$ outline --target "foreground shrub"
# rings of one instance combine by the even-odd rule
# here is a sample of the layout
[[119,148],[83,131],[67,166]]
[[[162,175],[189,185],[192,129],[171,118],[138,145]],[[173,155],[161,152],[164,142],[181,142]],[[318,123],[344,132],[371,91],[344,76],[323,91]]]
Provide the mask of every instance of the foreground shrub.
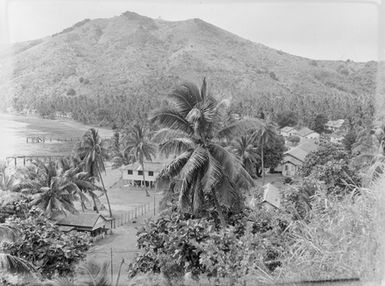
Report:
[[43,276],[49,278],[55,275],[72,275],[76,263],[84,259],[87,251],[91,245],[91,243],[88,235],[75,232],[65,233],[61,232],[55,224],[47,219],[40,210],[36,208],[32,208],[27,217],[23,219],[16,217],[7,218],[7,224],[19,230],[20,234],[14,242],[3,242],[3,248],[12,255],[22,258],[32,263]]
[[218,227],[219,222],[212,217],[196,219],[175,212],[161,217],[154,221],[150,221],[143,229],[138,232],[138,247],[143,251],[130,266],[129,276],[133,277],[143,273],[162,273],[169,281],[183,279],[185,274],[190,274],[197,279],[200,276],[217,279],[224,278],[234,282],[251,273],[263,274],[263,280],[276,270],[280,265],[279,261],[284,243],[284,236],[282,235],[289,223],[285,216],[277,212],[270,212],[261,209],[253,211],[247,210],[240,214],[231,216],[228,227],[222,228]]

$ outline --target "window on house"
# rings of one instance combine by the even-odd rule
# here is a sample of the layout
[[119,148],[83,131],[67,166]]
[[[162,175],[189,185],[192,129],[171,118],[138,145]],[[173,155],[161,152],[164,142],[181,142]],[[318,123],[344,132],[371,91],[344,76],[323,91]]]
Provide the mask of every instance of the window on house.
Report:
[[138,175],[143,175],[143,171],[138,171]]
[[133,171],[131,170],[129,170],[127,171],[128,175],[132,175],[133,173]]
[[153,176],[154,174],[154,172],[153,171],[149,171],[149,176]]

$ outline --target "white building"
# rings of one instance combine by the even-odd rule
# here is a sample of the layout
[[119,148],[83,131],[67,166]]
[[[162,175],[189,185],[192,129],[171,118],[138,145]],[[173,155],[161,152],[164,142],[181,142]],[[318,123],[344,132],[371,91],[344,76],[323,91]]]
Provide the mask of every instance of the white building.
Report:
[[341,130],[344,124],[344,119],[339,119],[334,121],[330,120],[325,124],[325,128],[329,130],[330,131],[335,132]]
[[[146,185],[144,186],[154,187],[157,178],[160,173],[166,165],[167,165],[168,161],[144,161],[144,171],[143,170],[141,164],[137,162],[129,165],[123,166],[120,169],[122,173],[122,178],[124,182],[133,185],[141,186]],[[145,182],[143,180],[143,172],[144,172]]]
[[292,136],[296,134],[297,130],[293,127],[285,126],[287,127],[285,127],[281,129],[280,130],[280,134],[285,137],[287,137]]

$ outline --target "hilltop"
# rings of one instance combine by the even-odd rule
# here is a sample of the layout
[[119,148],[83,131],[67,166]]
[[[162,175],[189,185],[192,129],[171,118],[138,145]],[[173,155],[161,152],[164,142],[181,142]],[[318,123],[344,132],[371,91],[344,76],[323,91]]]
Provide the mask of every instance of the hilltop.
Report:
[[375,88],[376,62],[358,63],[351,61],[318,61],[288,54],[242,38],[199,19],[172,22],[145,17],[132,12],[127,12],[109,19],[86,19],[59,33],[41,39],[15,44],[11,48],[0,51],[0,94],[4,99],[2,108],[12,105],[19,111],[25,108],[37,110],[41,115],[48,115],[57,111],[72,112],[75,119],[90,122],[131,120],[137,116],[145,117],[149,110],[161,103],[164,95],[179,83],[188,80],[198,83],[206,76],[213,94],[218,97],[232,98],[235,109],[251,114],[260,109],[275,113],[285,110],[297,110],[301,119],[305,120],[316,112],[321,112],[332,118],[345,116],[352,110],[352,106],[368,105]]

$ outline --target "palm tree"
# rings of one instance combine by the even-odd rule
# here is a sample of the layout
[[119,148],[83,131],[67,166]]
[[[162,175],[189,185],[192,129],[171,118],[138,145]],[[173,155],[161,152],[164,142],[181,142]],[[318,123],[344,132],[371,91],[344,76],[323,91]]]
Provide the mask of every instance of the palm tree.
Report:
[[261,156],[260,154],[261,159],[262,179],[262,185],[266,184],[265,183],[264,159],[264,148],[266,144],[275,139],[277,135],[276,131],[276,127],[274,123],[268,119],[269,120],[265,121],[261,128],[255,132],[254,133],[253,137],[254,136],[255,140],[260,147],[261,149]]
[[257,162],[260,157],[255,146],[255,137],[249,134],[248,135],[242,136],[236,139],[232,142],[232,146],[234,154],[239,158],[242,163],[242,165],[249,174],[252,175],[252,166]]
[[112,168],[116,169],[123,165],[127,165],[131,162],[131,158],[127,157],[127,155],[124,151],[125,148],[122,148],[124,142],[122,142],[120,134],[116,131],[113,136],[112,141],[111,147],[110,147],[112,155]]
[[112,217],[112,212],[110,203],[106,188],[105,187],[101,172],[105,172],[104,160],[107,156],[107,150],[104,146],[104,143],[98,133],[94,128],[90,128],[83,136],[83,140],[77,150],[79,157],[83,160],[85,171],[92,177],[98,178],[101,182],[106,199],[108,204],[109,212],[110,217]]
[[236,121],[230,124],[225,124],[226,110],[228,106],[228,101],[219,102],[207,92],[207,84],[204,78],[201,89],[191,83],[184,83],[168,96],[175,104],[156,110],[150,119],[164,127],[155,134],[154,139],[160,143],[160,151],[167,155],[173,153],[180,154],[163,169],[159,178],[177,178],[181,181],[179,195],[179,209],[191,211],[194,215],[200,215],[207,196],[212,198],[216,210],[222,225],[226,223],[222,210],[222,204],[234,209],[239,209],[242,200],[236,183],[244,183],[253,184],[253,180],[243,167],[239,159],[230,151],[221,145],[221,140],[231,140],[234,135],[239,135],[251,129],[257,128],[260,124],[259,120],[244,119]]
[[20,192],[26,195],[32,195],[41,192],[41,188],[49,188],[54,177],[58,176],[58,170],[55,162],[51,161],[47,165],[40,161],[36,161],[29,165],[21,171],[22,177],[21,182],[17,184],[14,188],[14,192]]
[[[65,178],[69,181],[76,185],[77,188],[83,193],[91,197],[93,202],[94,209],[98,212],[98,208],[97,206],[100,202],[98,197],[95,193],[95,190],[101,190],[101,188],[94,184],[94,178],[90,177],[90,175],[86,172],[82,171],[82,166],[81,162],[79,162],[77,158],[72,157],[70,158],[64,158],[59,161],[60,168],[60,172],[61,176]],[[82,209],[84,212],[85,206],[84,202],[86,202],[89,200],[85,197],[80,195]]]
[[73,202],[78,199],[78,196],[84,196],[74,183],[71,182],[62,177],[54,177],[51,181],[49,187],[42,187],[32,196],[32,200],[29,204],[29,206],[36,205],[43,210],[48,217],[52,217],[60,213],[65,213],[67,212],[74,213],[78,212],[74,206]]
[[[141,126],[136,124],[129,131],[126,137],[125,144],[125,148],[124,153],[126,157],[131,158],[135,161],[139,162],[142,168],[143,182],[144,186],[146,187],[146,183],[145,176],[144,159],[151,161],[153,156],[155,156],[156,152],[156,147],[149,139],[149,137],[145,128]],[[150,196],[147,189],[145,188],[147,196]]]

